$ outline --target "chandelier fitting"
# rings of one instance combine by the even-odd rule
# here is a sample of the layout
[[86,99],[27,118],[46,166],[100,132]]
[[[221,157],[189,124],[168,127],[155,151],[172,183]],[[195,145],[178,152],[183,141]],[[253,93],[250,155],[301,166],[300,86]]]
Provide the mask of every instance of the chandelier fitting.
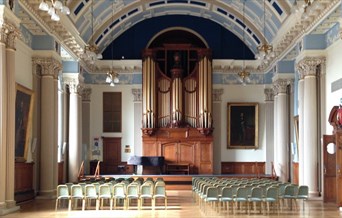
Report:
[[106,83],[109,83],[111,87],[112,86],[115,86],[116,83],[119,83],[119,79],[118,75],[119,77],[118,73],[116,73],[112,68],[111,71],[110,69],[108,73],[107,71]]
[[[47,11],[50,16],[51,14],[51,19],[55,21],[59,21],[60,19],[60,15],[59,17],[58,12],[62,13],[63,14],[68,15],[70,14],[70,10],[66,5],[66,0],[64,1],[64,5],[61,1],[57,0],[50,0],[47,2],[46,0],[42,0],[39,6],[39,9],[43,11]],[[49,1],[50,3],[50,4],[48,3]]]

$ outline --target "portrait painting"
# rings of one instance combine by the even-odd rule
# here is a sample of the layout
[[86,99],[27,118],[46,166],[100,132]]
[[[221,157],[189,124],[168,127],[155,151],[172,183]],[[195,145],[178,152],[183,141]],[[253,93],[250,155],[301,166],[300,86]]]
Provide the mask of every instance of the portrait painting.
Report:
[[258,148],[258,103],[228,103],[227,106],[227,148],[254,149]]
[[17,162],[25,161],[27,156],[27,150],[30,142],[32,125],[32,121],[33,99],[33,91],[19,84],[16,84],[16,88],[15,111],[15,157]]

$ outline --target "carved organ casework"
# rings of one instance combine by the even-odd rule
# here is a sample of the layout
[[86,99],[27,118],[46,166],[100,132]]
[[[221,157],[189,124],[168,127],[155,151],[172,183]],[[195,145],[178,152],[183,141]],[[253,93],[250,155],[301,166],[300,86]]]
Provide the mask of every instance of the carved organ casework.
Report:
[[143,53],[143,118],[142,122],[143,140],[143,154],[146,156],[164,156],[166,164],[190,164],[190,173],[212,173],[212,146],[213,142],[212,133],[213,129],[212,110],[212,66],[211,53],[210,49],[204,48],[197,48],[190,44],[170,44],[172,43],[153,48],[145,49]]

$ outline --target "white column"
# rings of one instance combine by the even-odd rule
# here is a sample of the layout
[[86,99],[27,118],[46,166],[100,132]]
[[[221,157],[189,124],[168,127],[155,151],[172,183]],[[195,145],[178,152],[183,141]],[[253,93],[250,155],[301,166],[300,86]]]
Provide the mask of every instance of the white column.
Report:
[[0,103],[1,101],[0,108],[0,191],[0,206],[0,215],[2,215],[3,211],[6,207],[5,198],[6,200],[6,192],[3,190],[6,190],[6,183],[7,161],[6,163],[7,155],[7,118],[6,120],[7,114],[7,104],[3,104],[2,102],[7,102],[7,83],[6,60],[6,44],[5,44],[7,36],[5,34],[5,29],[1,28],[0,31]]
[[92,91],[90,87],[86,87],[82,89],[82,126],[81,124],[82,130],[82,140],[84,157],[84,165],[85,173],[89,175],[89,164],[92,150],[90,138],[90,125],[91,127],[90,118],[90,101],[91,91]]
[[265,124],[266,144],[266,150],[265,148],[266,155],[265,153],[266,159],[266,169],[265,173],[267,174],[271,174],[272,172],[272,166],[271,164],[274,160],[274,94],[273,90],[270,88],[266,88],[264,89],[265,99]]
[[298,147],[299,155],[298,153],[299,163],[299,185],[304,185],[304,81],[303,76],[304,75],[300,74],[300,79],[298,82],[298,116],[299,126],[298,124],[299,131],[298,129],[299,137]]
[[274,86],[273,88],[274,94],[274,122],[273,126],[274,128],[274,142],[273,140],[274,148],[274,160],[273,164],[274,170],[277,176],[280,176],[280,170],[278,166],[279,161],[278,154],[277,137],[277,117],[278,109],[277,110],[278,95],[277,90]]
[[132,151],[131,155],[135,155],[140,156],[143,154],[142,147],[142,133],[141,128],[143,127],[142,122],[142,97],[143,97],[142,93],[142,89],[132,89],[132,93],[134,97],[134,147]]
[[58,170],[57,165],[57,133],[56,104],[56,98],[57,92],[56,79],[58,72],[61,68],[61,64],[53,58],[33,58],[33,63],[41,66],[41,112],[40,116],[41,124],[41,137],[40,160],[40,183],[39,198],[53,198],[55,194],[57,175]]
[[279,79],[274,82],[274,84],[276,91],[276,118],[275,116],[276,122],[276,127],[275,132],[276,138],[275,143],[277,159],[277,164],[276,168],[277,176],[279,176],[279,180],[283,182],[287,182],[289,178],[289,166],[288,168],[289,163],[288,152],[289,140],[288,142],[289,132],[288,130],[289,126],[288,108],[287,97],[287,86],[290,82],[286,79]]
[[8,95],[7,100],[7,161],[6,187],[6,200],[7,208],[15,207],[16,203],[14,199],[14,191],[15,177],[14,173],[15,169],[15,104],[16,90],[15,85],[16,87],[15,78],[15,40],[19,34],[17,32],[13,32],[8,35],[7,42],[8,44],[6,50],[6,60],[7,82],[7,86],[8,90],[7,95]]
[[[62,154],[63,150],[63,146],[64,130],[63,132],[64,124],[64,116],[65,116],[63,108],[64,108],[64,94],[63,85],[61,81],[59,81],[58,92],[58,162],[62,162],[63,159]],[[60,78],[61,80],[61,77]]]
[[214,160],[213,158],[214,164],[213,162],[214,168],[214,174],[221,174],[221,162],[222,158],[221,153],[222,155],[222,149],[227,149],[226,144],[227,143],[222,143],[221,138],[221,127],[224,122],[221,118],[222,104],[222,96],[224,92],[225,91],[221,88],[222,89],[213,89],[212,92],[213,106],[212,111],[214,123],[212,127],[216,130],[213,133],[214,143],[213,148],[213,152]]
[[68,152],[69,150],[68,159],[68,181],[71,182],[77,182],[78,180],[78,172],[80,165],[80,159],[81,159],[79,151],[80,151],[80,146],[79,133],[79,101],[78,86],[78,82],[74,81],[69,83],[70,96],[69,109],[69,147]]
[[19,210],[14,199],[14,179],[15,161],[15,98],[16,94],[15,83],[15,48],[16,40],[20,33],[19,26],[20,20],[16,17],[12,11],[3,5],[1,5],[0,8],[0,191],[0,216]]
[[298,64],[298,68],[304,73],[304,77],[303,106],[303,169],[303,176],[303,184],[309,186],[309,192],[310,196],[318,196],[318,180],[319,182],[318,173],[319,166],[318,156],[318,152],[320,145],[320,143],[317,136],[319,132],[318,129],[318,108],[319,106],[317,100],[317,75],[319,67],[318,66],[325,63],[325,58],[319,57],[308,57],[301,60]]

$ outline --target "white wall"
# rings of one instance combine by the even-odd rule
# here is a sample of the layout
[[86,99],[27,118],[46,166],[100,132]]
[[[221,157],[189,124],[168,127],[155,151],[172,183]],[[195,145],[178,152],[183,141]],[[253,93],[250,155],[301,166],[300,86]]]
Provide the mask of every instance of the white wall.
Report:
[[19,40],[18,39],[16,44],[15,61],[15,76],[16,82],[30,89],[32,89],[33,85],[32,66],[32,50],[26,44]]
[[325,127],[326,132],[322,132],[322,134],[332,134],[333,129],[331,125],[329,124],[328,120],[330,112],[333,106],[336,106],[340,104],[340,98],[342,98],[342,89],[338,90],[334,92],[331,92],[331,83],[337,80],[342,78],[342,64],[341,57],[342,45],[342,41],[338,40],[336,43],[327,49],[326,64],[326,81],[325,85],[326,91],[325,89],[326,94],[325,98],[326,104],[326,109],[325,107],[326,115],[324,119],[323,119],[325,122],[321,124],[326,126]]
[[[135,121],[134,106],[132,90],[134,88],[141,88],[141,86],[125,85],[117,85],[114,87],[112,87],[106,84],[107,85],[91,85],[92,90],[90,106],[90,142],[93,142],[93,137],[121,137],[122,149],[121,148],[122,154],[121,152],[122,161],[127,161],[128,157],[132,154],[134,154],[134,125]],[[102,118],[103,110],[103,92],[122,92],[122,133],[104,133],[103,130],[103,116]],[[124,153],[125,145],[130,145],[131,149],[131,153]],[[99,159],[102,160],[102,158]]]
[[[264,129],[265,129],[265,105],[264,101],[265,97],[264,92],[264,85],[245,85],[247,86],[239,85],[215,85],[214,88],[216,89],[223,88],[224,92],[222,96],[221,112],[221,116],[220,122],[221,126],[221,161],[252,162],[257,161],[262,162],[266,160],[265,154],[266,152],[266,145]],[[227,102],[255,102],[259,103],[259,135],[259,149],[227,149]]]

